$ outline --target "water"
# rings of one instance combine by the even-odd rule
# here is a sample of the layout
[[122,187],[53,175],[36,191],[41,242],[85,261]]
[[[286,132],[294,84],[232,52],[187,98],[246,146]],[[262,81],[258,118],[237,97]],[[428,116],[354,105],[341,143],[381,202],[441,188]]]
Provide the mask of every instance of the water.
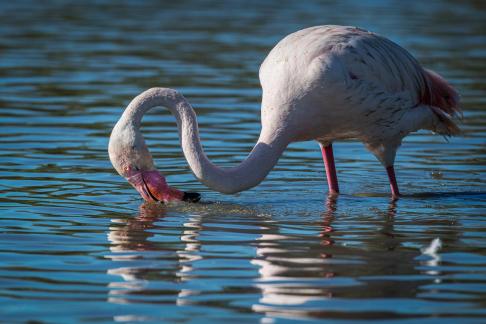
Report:
[[[485,45],[485,7],[481,1],[367,1],[265,1],[179,1],[169,4],[147,1],[91,2],[51,1],[1,1],[0,18],[0,134],[1,138],[0,297],[1,320],[7,323],[34,321],[38,323],[105,322],[284,323],[296,320],[395,320],[407,323],[482,322],[486,314],[485,138],[486,102],[484,98]],[[260,89],[257,74],[259,64],[274,44],[286,34],[308,26],[328,23],[357,25],[385,35],[407,48],[425,65],[440,72],[460,90],[464,106],[463,136],[446,141],[425,131],[406,138],[397,158],[397,174],[404,198],[391,204],[386,174],[374,157],[357,141],[335,142],[335,153],[342,194],[336,199],[327,199],[323,167],[318,146],[314,142],[292,144],[269,177],[259,187],[231,197],[208,190],[193,178],[180,151],[174,119],[162,108],[145,117],[143,131],[161,170],[174,186],[203,193],[202,204],[144,205],[131,187],[113,171],[107,156],[108,135],[123,109],[136,94],[151,86],[167,86],[181,90],[196,108],[206,153],[218,164],[230,167],[245,157],[258,137]]]

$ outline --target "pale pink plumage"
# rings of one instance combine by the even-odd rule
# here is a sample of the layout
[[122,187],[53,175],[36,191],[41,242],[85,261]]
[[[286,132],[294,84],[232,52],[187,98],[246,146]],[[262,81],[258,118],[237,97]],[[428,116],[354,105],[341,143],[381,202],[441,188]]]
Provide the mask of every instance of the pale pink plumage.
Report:
[[[297,141],[316,140],[321,144],[326,165],[330,192],[338,192],[337,180],[332,153],[331,143],[336,140],[354,138],[362,141],[387,169],[393,194],[397,197],[398,191],[393,166],[397,149],[407,134],[420,129],[428,129],[447,136],[459,134],[459,129],[452,117],[460,112],[457,92],[439,75],[423,68],[408,52],[388,39],[355,27],[331,26],[316,26],[288,35],[274,47],[262,64],[260,70],[260,79],[263,91],[262,102],[262,129],[259,140],[249,155],[240,165],[233,168],[219,168],[209,161],[201,146],[195,113],[185,98],[175,90],[164,88],[151,89],[136,97],[127,108],[114,129],[110,139],[110,159],[120,174],[127,177],[126,167],[146,172],[156,170],[139,129],[142,115],[154,106],[165,106],[173,113],[177,121],[184,154],[193,172],[198,179],[215,190],[225,193],[232,193],[248,189],[260,183],[273,167],[288,144]],[[149,191],[150,197],[154,197],[152,190],[169,188],[164,181],[164,186],[137,189],[141,192]],[[162,195],[163,200],[178,200],[178,196]]]
[[442,134],[451,136],[460,134],[460,130],[452,118],[458,115],[462,114],[459,105],[459,96],[455,89],[451,86],[439,75],[431,70],[425,69],[425,77],[427,81],[427,86],[421,99],[421,103],[429,106],[437,117],[442,123],[446,130]]

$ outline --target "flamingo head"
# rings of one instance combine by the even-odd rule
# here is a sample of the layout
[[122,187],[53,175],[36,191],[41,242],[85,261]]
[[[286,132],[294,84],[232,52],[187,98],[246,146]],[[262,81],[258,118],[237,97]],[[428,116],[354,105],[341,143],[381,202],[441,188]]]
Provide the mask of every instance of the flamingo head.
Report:
[[150,202],[154,202],[158,201],[166,203],[172,201],[184,201],[195,202],[199,201],[200,197],[199,193],[185,192],[181,191],[168,185],[164,176],[155,168],[152,157],[140,132],[131,127],[122,127],[117,124],[114,129],[110,137],[109,146],[109,156],[112,164],[118,173],[122,176],[139,192],[143,199]]

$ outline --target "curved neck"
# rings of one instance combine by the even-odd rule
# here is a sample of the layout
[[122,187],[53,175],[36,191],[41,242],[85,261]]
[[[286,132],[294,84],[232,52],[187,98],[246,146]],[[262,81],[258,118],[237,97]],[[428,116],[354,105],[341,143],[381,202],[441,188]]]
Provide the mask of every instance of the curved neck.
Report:
[[168,108],[176,118],[182,149],[192,171],[197,179],[212,189],[224,193],[236,193],[256,186],[263,180],[274,166],[285,149],[290,142],[283,132],[279,132],[270,127],[264,125],[257,143],[244,161],[238,166],[231,168],[219,168],[208,159],[201,145],[196,115],[191,106],[183,96],[173,89],[161,88],[153,88],[142,93],[132,101],[123,114],[122,119],[139,129],[143,115],[150,109],[157,106],[163,106]]

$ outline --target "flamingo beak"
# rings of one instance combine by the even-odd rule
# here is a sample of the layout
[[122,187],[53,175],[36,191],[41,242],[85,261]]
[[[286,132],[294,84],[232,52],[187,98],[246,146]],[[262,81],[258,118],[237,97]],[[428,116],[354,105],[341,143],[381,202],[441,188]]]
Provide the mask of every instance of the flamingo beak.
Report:
[[172,201],[181,201],[196,202],[200,200],[200,195],[197,193],[184,192],[171,187],[166,182],[165,177],[161,175],[158,171],[154,170],[155,171],[139,171],[134,173],[129,177],[127,179],[130,184],[138,191],[144,200],[151,202],[160,201],[166,203]]

